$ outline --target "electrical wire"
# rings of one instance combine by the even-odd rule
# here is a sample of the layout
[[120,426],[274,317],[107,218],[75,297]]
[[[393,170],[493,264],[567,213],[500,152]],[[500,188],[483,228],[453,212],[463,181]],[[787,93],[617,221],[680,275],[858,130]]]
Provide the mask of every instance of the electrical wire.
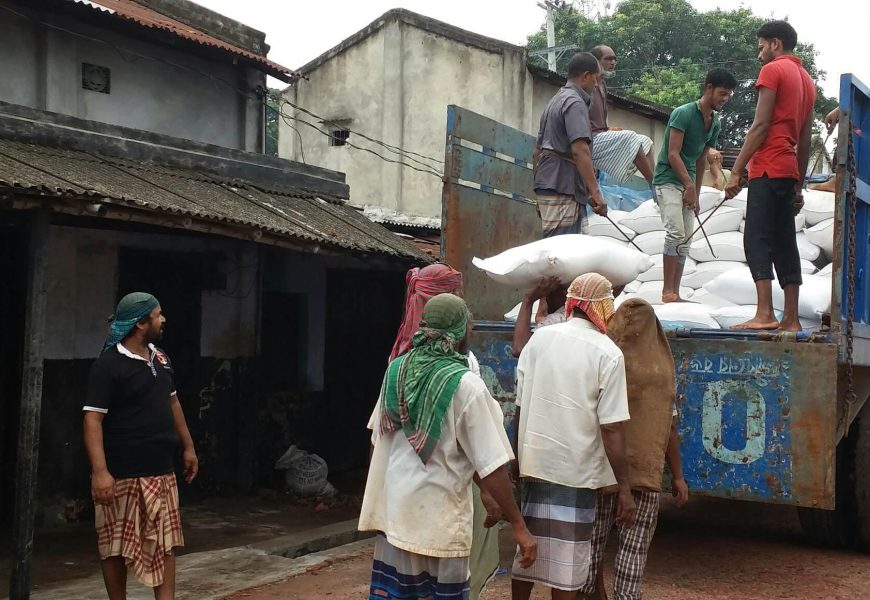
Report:
[[[344,140],[344,145],[370,154],[386,162],[398,164],[419,172],[437,177],[442,180],[443,175],[439,172],[432,169],[422,169],[402,161],[383,156],[371,149],[358,146],[349,141]],[[304,124],[331,139],[334,139],[334,136],[328,132],[323,131],[321,127],[317,125],[296,117],[296,122]]]
[[434,163],[440,165],[442,161],[422,154],[401,148],[371,137],[358,131],[349,128],[321,116],[309,110],[291,102],[282,96],[277,97],[273,95],[273,98],[277,99],[295,109],[323,122],[323,123],[342,128],[371,142],[381,146],[397,154],[414,156],[425,159]]
[[[77,32],[24,14],[0,3],[0,8],[27,20],[35,22],[51,29],[107,46],[117,52],[125,62],[133,62],[122,55],[122,50],[140,59],[152,60],[179,69],[189,71],[216,82],[223,84],[247,99],[262,101],[262,97],[240,88],[233,83],[199,69],[161,58],[141,53],[126,47],[118,46],[108,41]],[[402,161],[385,157],[371,150],[346,142],[350,147],[370,153],[384,161],[404,166],[414,170],[442,177],[433,166],[413,159],[410,155],[426,159],[440,165],[441,161],[382,141],[357,131],[349,130],[353,133],[394,153],[412,160],[426,169],[420,169]],[[300,111],[325,122],[331,122],[302,107],[296,105],[279,96],[270,93],[267,89],[263,93],[278,99]],[[283,119],[294,119],[293,115],[287,115],[282,112]],[[329,135],[318,127],[314,126],[320,132]],[[307,125],[311,123],[301,121]]]

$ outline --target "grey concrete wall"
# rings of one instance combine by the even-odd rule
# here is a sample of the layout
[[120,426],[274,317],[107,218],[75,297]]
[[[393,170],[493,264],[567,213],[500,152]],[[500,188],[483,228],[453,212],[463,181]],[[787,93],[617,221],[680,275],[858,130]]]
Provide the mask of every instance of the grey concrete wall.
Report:
[[[118,282],[118,253],[120,246],[178,252],[221,253],[224,257],[228,271],[226,290],[203,290],[201,300],[201,356],[224,359],[254,356],[256,352],[257,292],[257,247],[253,244],[245,244],[222,239],[204,240],[174,236],[111,231],[54,226],[52,230],[51,251],[48,261],[48,306],[46,360],[90,359],[98,354],[107,333],[107,317],[114,311]],[[168,318],[176,321],[167,326],[183,326],[184,317],[173,313],[172,307],[165,306]],[[252,289],[250,295],[241,293]]]
[[[87,119],[255,152],[262,152],[262,105],[257,99],[246,99],[237,90],[265,85],[265,75],[255,70],[208,60],[126,37],[67,18],[42,17],[52,24],[88,37],[83,37],[41,25],[3,10],[0,22],[0,67],[4,74],[0,86],[0,100]],[[82,62],[110,68],[112,90],[107,94],[82,89]]]
[[[345,119],[351,128],[435,160],[435,169],[443,170],[447,105],[457,104],[533,135],[537,133],[540,114],[559,86],[532,77],[527,68],[524,51],[486,49],[427,31],[401,21],[392,21],[363,41],[345,50],[310,72],[308,80],[302,80],[284,92],[286,98],[328,119]],[[308,163],[346,172],[354,206],[376,206],[408,216],[441,217],[441,178],[380,160],[350,147],[330,147],[328,138],[306,125],[297,122],[298,135],[284,122],[280,123],[279,156],[301,161],[299,135]],[[652,137],[658,146],[665,131],[662,123],[611,107],[611,126],[631,128]],[[350,141],[393,159],[400,157],[351,133]],[[315,123],[313,117],[301,115],[304,120]],[[404,157],[405,162],[421,166]]]

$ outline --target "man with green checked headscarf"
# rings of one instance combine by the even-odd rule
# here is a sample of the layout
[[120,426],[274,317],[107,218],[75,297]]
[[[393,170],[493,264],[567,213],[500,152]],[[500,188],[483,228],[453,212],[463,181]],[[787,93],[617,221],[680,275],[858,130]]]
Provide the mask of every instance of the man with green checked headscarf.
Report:
[[419,331],[413,336],[413,349],[390,363],[371,422],[375,424],[372,439],[374,447],[359,524],[360,530],[380,532],[375,546],[370,595],[373,600],[422,598],[464,600],[469,596],[469,557],[472,540],[472,503],[471,484],[473,479],[497,501],[511,524],[523,563],[533,564],[537,550],[514,500],[506,466],[513,457],[502,423],[502,415],[481,378],[468,369],[467,349],[471,318],[464,300],[451,294],[441,294],[430,299],[425,306]]
[[84,443],[92,467],[91,484],[101,565],[108,596],[112,599],[125,597],[128,568],[140,582],[153,589],[158,600],[174,598],[175,586],[174,548],[183,546],[177,487],[174,471],[174,457],[179,441],[182,445],[185,481],[189,484],[198,472],[198,461],[176,392],[173,368],[168,356],[154,344],[161,339],[166,320],[156,297],[143,292],[134,292],[123,297],[110,321],[110,330],[100,356],[92,366],[84,410]]

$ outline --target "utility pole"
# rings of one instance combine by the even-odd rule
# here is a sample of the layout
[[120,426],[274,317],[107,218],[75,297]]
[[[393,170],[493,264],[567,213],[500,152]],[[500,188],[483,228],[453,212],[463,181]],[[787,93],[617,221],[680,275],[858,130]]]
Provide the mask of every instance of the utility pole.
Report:
[[554,18],[555,8],[552,2],[547,1],[544,6],[546,10],[546,21],[547,43],[548,52],[547,56],[548,70],[555,72],[557,67],[557,61],[555,47],[555,27]]

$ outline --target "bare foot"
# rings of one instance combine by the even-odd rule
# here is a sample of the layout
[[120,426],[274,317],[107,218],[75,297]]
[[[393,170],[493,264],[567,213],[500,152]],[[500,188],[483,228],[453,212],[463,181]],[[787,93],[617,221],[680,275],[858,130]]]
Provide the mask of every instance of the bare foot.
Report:
[[731,330],[775,330],[780,327],[780,323],[775,318],[767,319],[756,317],[746,322],[730,327]]
[[798,332],[802,331],[802,328],[799,319],[792,320],[784,319],[780,324],[778,328],[781,331]]
[[678,302],[687,302],[687,300],[681,298],[678,293],[662,293],[662,303],[664,304]]
[[835,178],[831,178],[831,179],[827,181],[820,184],[813,184],[809,186],[809,189],[821,191],[836,192],[836,182]]

